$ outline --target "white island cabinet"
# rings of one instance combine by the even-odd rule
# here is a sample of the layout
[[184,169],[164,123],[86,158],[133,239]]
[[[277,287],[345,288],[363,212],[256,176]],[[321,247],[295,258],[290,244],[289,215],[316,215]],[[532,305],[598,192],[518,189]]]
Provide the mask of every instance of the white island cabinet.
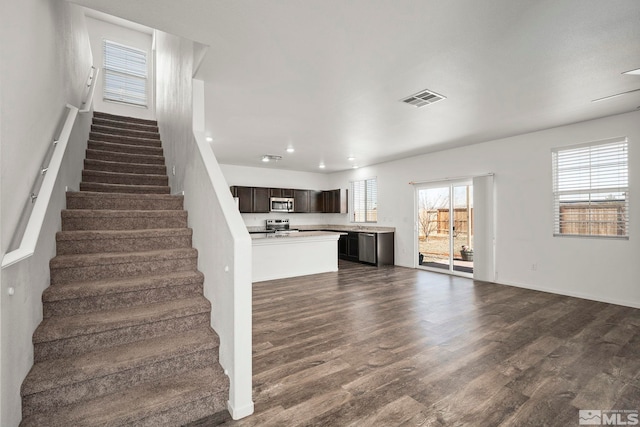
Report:
[[255,282],[336,271],[338,270],[338,246],[337,241],[342,233],[336,232],[312,231],[308,232],[298,232],[287,234],[252,234],[253,251],[252,256],[252,281]]

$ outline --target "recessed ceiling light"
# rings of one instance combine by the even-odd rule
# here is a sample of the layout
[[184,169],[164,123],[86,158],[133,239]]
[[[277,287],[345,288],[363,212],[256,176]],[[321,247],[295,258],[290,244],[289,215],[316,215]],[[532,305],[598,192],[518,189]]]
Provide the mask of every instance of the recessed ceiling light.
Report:
[[635,75],[640,75],[640,68],[637,69],[628,71],[622,73],[622,74]]
[[357,169],[360,167],[357,165],[353,165],[352,167],[353,169]]
[[319,166],[320,169],[324,169],[326,167],[324,163],[320,163]]
[[355,159],[355,157],[353,156],[349,156],[348,159],[348,161],[354,161]]
[[285,150],[289,153],[292,153],[296,150],[292,147],[289,147]]
[[214,139],[210,136],[208,136],[205,138],[207,142],[212,142],[213,140]]
[[610,99],[624,95],[640,91],[640,89],[634,89],[636,90],[632,90],[616,94],[593,100],[590,102],[597,102]]
[[282,156],[276,155],[271,155],[265,154],[264,156],[263,154],[262,161],[264,162],[268,162],[272,160],[277,161],[281,160],[282,158]]

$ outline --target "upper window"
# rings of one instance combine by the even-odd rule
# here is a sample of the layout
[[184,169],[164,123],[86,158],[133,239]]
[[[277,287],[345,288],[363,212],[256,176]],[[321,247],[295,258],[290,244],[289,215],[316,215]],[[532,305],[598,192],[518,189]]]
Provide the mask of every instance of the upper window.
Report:
[[377,182],[375,178],[365,180],[353,181],[351,183],[353,198],[352,207],[353,205],[353,222],[377,222]]
[[147,106],[147,53],[142,50],[127,46],[104,39],[104,74],[105,78],[104,91],[104,100],[120,102],[140,106]]
[[552,150],[553,168],[554,217],[554,235],[562,235],[628,238],[629,211],[628,164],[628,144],[626,138],[617,138]]

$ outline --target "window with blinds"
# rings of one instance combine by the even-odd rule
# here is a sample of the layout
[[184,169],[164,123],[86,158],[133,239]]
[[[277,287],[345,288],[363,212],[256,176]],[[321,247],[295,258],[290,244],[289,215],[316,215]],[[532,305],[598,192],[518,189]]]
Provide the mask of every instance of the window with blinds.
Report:
[[617,138],[552,150],[553,172],[554,218],[554,236],[583,236],[628,238],[629,232],[628,142],[626,138]]
[[106,100],[141,106],[147,106],[147,53],[142,50],[127,46],[104,39],[103,49],[104,57],[103,69],[104,67],[104,99]]
[[352,222],[377,222],[377,182],[375,178],[351,182],[352,206],[353,206],[352,217]]

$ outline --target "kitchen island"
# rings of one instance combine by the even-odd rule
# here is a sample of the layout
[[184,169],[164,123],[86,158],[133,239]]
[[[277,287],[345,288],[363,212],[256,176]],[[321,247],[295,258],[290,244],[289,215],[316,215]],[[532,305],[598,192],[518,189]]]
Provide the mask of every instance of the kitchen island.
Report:
[[252,281],[256,282],[335,271],[338,271],[338,240],[343,233],[337,232],[315,231],[303,231],[287,233],[251,233],[253,247],[252,262]]

